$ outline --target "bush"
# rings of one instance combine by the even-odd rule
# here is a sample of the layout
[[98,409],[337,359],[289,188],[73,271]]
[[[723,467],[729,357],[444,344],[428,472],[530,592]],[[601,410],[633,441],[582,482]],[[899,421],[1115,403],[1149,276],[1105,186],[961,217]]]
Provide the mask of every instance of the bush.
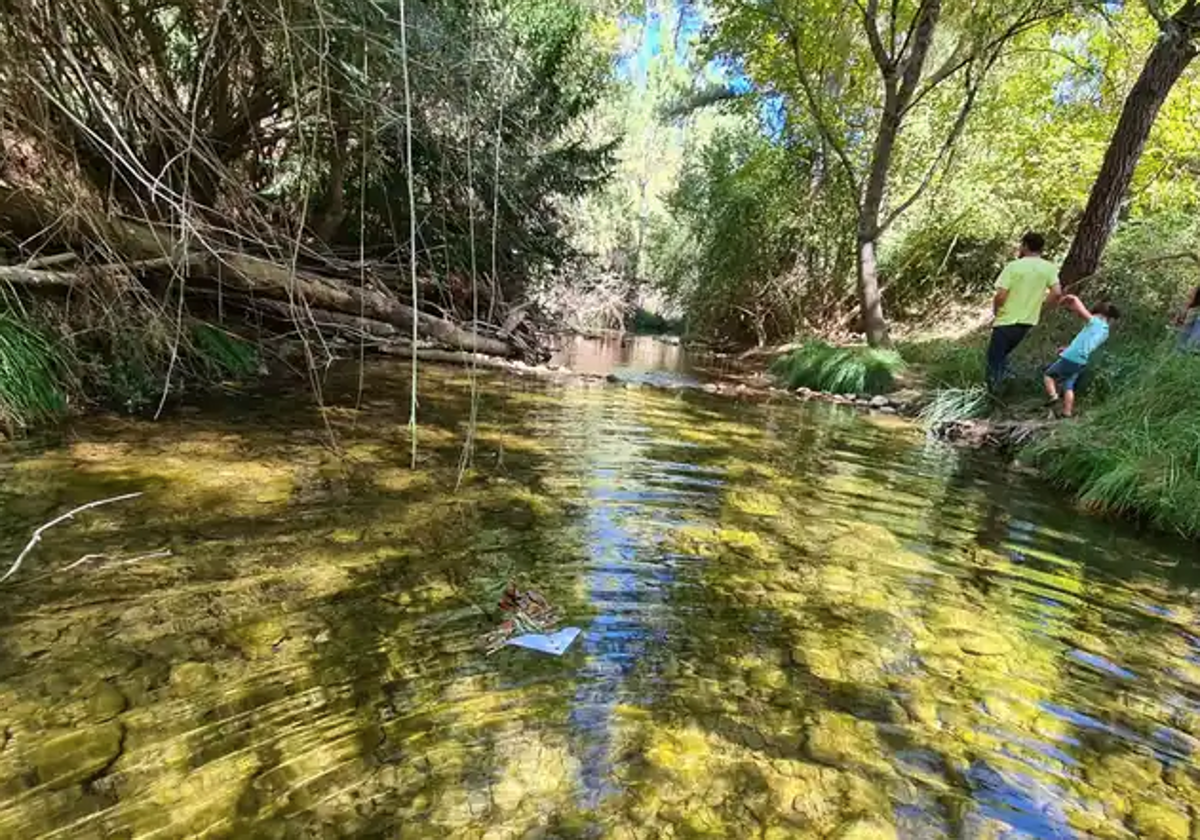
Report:
[[37,329],[11,313],[0,312],[0,428],[10,435],[37,423],[50,421],[59,417],[66,409],[68,388],[68,366],[50,341]]
[[1088,408],[1080,419],[1063,425],[1051,436],[1035,445],[1026,453],[1050,480],[1077,493],[1083,502],[1099,510],[1142,517],[1161,527],[1192,536],[1200,535],[1200,357],[1164,349],[1143,360],[1139,369],[1124,376],[1122,384],[1107,400]]
[[843,394],[850,393],[881,394],[891,389],[896,375],[904,369],[905,363],[900,354],[894,350],[860,346],[840,347],[813,341],[776,359],[770,370],[788,389],[804,387],[823,392]]

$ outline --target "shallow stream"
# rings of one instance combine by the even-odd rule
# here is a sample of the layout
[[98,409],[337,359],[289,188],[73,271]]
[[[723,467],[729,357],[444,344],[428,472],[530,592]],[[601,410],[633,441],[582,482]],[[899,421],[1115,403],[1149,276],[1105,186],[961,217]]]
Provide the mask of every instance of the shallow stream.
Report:
[[[820,404],[737,402],[691,390],[668,392],[637,383],[689,373],[676,348],[654,349],[603,351],[628,384],[569,384],[424,368],[420,385],[417,470],[409,469],[407,365],[384,362],[333,370],[322,386],[323,411],[304,391],[234,395],[157,423],[111,418],[82,419],[54,438],[0,446],[0,575],[42,523],[86,501],[142,492],[50,529],[0,593],[0,838],[601,837],[1200,837],[1200,585],[1194,548],[1089,517],[1058,494],[986,457],[931,442],[907,426]],[[495,602],[508,579],[538,588],[581,635],[561,659],[510,647],[485,656],[478,640],[497,625]],[[576,365],[602,364],[576,346]]]

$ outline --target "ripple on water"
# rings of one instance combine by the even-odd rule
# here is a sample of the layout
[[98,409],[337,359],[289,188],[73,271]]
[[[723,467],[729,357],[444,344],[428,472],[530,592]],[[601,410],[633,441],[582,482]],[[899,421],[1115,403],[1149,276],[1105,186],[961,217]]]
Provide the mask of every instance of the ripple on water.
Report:
[[[76,443],[43,453],[28,447],[0,462],[0,557],[14,552],[60,499],[151,488],[137,509],[107,509],[47,536],[26,579],[0,593],[0,836],[559,836],[1190,837],[1200,798],[1200,632],[1190,546],[1144,541],[1064,507],[1059,498],[989,462],[824,406],[738,405],[696,394],[485,379],[478,412],[488,425],[466,462],[461,448],[471,392],[464,377],[429,374],[423,388],[422,469],[412,477],[402,429],[407,371],[384,365],[369,370],[363,412],[326,412],[351,459],[338,459],[306,414],[255,407],[149,425],[98,421],[80,425]],[[509,649],[485,657],[476,642],[496,622],[494,599],[509,577],[540,588],[583,633],[562,659]],[[173,555],[128,567],[101,561],[85,573],[54,573],[88,552],[118,559],[165,546]]]

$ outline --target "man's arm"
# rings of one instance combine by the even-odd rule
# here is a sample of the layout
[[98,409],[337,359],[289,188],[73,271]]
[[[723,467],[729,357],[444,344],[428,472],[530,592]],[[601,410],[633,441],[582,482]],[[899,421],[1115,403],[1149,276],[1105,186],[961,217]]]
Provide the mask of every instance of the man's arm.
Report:
[[993,299],[993,315],[998,316],[1001,309],[1008,298],[1009,294],[1009,289],[1001,287],[997,289]]
[[1056,282],[1050,287],[1047,299],[1047,304],[1053,306],[1064,300],[1064,295],[1061,284],[1060,282]]

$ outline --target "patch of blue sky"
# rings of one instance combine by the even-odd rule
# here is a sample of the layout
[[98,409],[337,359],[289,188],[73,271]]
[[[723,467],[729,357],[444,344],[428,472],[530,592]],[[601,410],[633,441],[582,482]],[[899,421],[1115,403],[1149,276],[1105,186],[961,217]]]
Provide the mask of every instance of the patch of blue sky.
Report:
[[[693,4],[684,2],[676,5],[674,15],[666,17],[655,11],[647,17],[626,14],[620,17],[619,24],[622,35],[622,50],[615,63],[614,72],[618,80],[631,82],[641,87],[647,86],[651,63],[669,48],[677,64],[684,65],[692,59],[696,37],[706,24],[702,9]],[[761,130],[773,141],[781,141],[784,135],[787,117],[784,96],[759,90],[738,61],[719,57],[708,61],[699,72],[697,81],[705,85],[723,85],[738,96],[758,93],[756,107]]]

